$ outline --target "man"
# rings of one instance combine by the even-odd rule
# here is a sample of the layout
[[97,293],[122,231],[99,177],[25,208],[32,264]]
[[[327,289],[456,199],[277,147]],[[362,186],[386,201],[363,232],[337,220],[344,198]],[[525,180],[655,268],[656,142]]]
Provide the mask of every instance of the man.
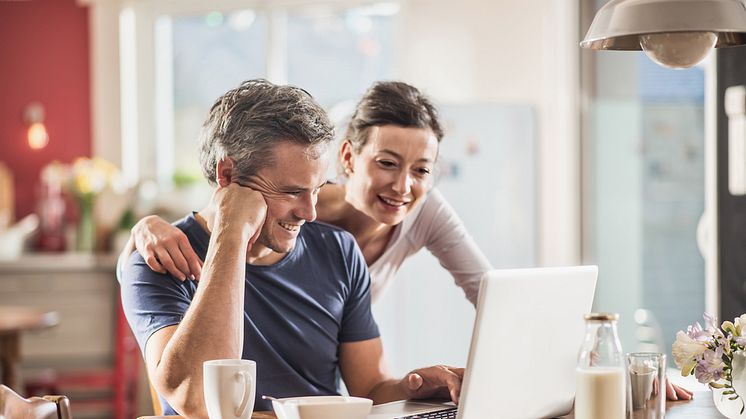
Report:
[[378,330],[370,310],[370,282],[365,262],[351,234],[333,227],[313,222],[318,191],[325,182],[327,161],[322,157],[333,137],[332,127],[321,107],[303,90],[287,86],[277,86],[261,79],[245,82],[218,99],[210,111],[200,141],[200,160],[205,177],[216,189],[207,207],[177,222],[204,263],[200,282],[167,279],[149,269],[138,253],[132,255],[123,270],[122,299],[127,317],[144,354],[149,376],[161,398],[165,414],[177,413],[190,417],[206,417],[202,384],[202,364],[205,360],[241,357],[257,361],[257,410],[270,410],[270,404],[258,397],[263,394],[277,397],[336,394],[338,368],[350,394],[371,398],[377,403],[400,399],[448,396],[457,401],[463,370],[444,367],[432,367],[414,371],[399,381],[388,376]]

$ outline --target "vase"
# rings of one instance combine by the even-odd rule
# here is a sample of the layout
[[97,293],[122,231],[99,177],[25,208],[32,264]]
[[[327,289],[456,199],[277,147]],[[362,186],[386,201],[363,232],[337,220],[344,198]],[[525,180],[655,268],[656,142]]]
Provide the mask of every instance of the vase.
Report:
[[80,214],[77,231],[77,239],[76,246],[78,251],[85,252],[91,252],[95,250],[95,221],[93,212],[94,196],[82,195],[78,200]]
[[721,394],[728,389],[712,389],[714,403],[719,412],[729,419],[746,419],[746,408],[742,414],[741,411],[746,401],[743,397],[746,397],[746,353],[743,351],[738,351],[733,353],[732,368],[732,380],[733,388],[740,397],[735,400],[729,400],[730,395],[725,395]]

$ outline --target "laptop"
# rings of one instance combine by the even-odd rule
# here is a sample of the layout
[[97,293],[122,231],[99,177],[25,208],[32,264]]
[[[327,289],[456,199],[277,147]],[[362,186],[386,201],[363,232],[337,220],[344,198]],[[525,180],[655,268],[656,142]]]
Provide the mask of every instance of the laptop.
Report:
[[489,271],[482,280],[467,366],[462,385],[458,408],[452,403],[432,403],[420,401],[401,401],[374,406],[367,419],[431,418],[481,419],[498,417],[508,419],[533,418],[548,418],[565,415],[571,411],[575,394],[575,372],[578,352],[585,334],[583,315],[591,311],[597,276],[597,266],[574,266],[568,267],[497,270]]

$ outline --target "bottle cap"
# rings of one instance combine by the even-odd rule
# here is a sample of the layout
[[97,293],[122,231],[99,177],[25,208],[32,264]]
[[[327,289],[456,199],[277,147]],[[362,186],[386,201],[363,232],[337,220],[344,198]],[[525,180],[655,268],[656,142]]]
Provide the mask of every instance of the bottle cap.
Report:
[[585,320],[594,321],[617,321],[620,316],[616,313],[591,313],[583,315]]

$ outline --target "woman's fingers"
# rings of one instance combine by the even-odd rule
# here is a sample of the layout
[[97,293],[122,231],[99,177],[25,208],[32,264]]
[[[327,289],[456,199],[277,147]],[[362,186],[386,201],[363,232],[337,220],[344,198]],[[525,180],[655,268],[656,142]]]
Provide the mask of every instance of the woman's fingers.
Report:
[[667,400],[674,400],[672,401],[678,400],[675,390],[671,381],[666,378],[666,396]]
[[674,385],[674,389],[679,400],[691,400],[693,397],[693,392],[686,389],[685,388]]
[[181,271],[177,267],[172,259],[171,255],[165,247],[157,247],[155,250],[156,257],[160,263],[167,272],[167,273],[180,280],[183,281],[186,279],[186,275]]
[[169,271],[173,275],[178,277],[179,279],[184,280],[190,277],[190,267],[182,251],[178,238],[175,239],[170,237],[163,241],[163,247],[168,253],[179,275]]
[[676,401],[677,400],[691,400],[693,397],[693,392],[679,386],[672,384],[670,380],[666,378],[666,396],[668,400]]
[[410,391],[412,398],[427,398],[435,396],[447,396],[457,404],[460,395],[461,385],[463,374],[463,368],[454,368],[443,366],[435,366],[416,370],[409,374],[407,378],[408,390]]
[[143,254],[143,258],[148,266],[154,271],[163,274],[167,272],[159,262],[157,257],[156,257],[154,252],[149,250],[145,250]]
[[188,271],[186,272],[188,276],[195,280],[199,280],[201,275],[202,262],[193,249],[190,244],[188,238],[184,235],[179,238],[178,242],[179,248],[182,254],[186,259],[188,266]]

